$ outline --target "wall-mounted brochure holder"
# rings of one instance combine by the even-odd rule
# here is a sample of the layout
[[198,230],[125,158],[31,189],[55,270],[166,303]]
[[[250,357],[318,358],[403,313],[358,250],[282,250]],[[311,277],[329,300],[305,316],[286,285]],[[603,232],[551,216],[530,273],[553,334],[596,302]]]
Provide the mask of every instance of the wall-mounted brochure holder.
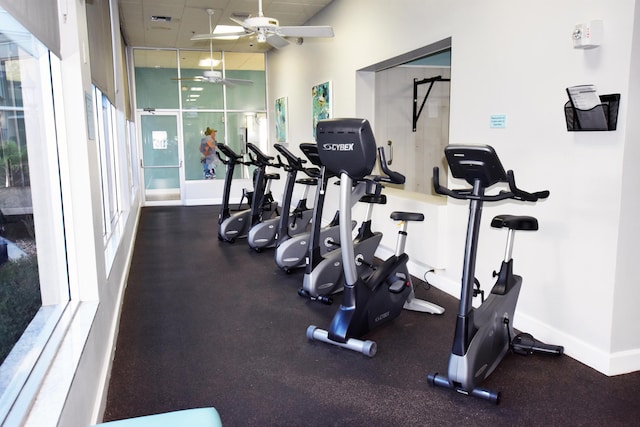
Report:
[[567,129],[569,131],[611,131],[616,130],[620,96],[620,94],[610,94],[606,95],[600,95],[600,104],[585,110],[574,107],[571,101],[567,101],[564,106]]

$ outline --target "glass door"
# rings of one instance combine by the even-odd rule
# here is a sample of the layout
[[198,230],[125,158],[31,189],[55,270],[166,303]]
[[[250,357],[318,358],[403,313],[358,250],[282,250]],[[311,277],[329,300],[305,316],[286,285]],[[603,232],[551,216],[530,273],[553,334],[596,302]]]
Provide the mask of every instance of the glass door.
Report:
[[144,184],[144,204],[165,204],[174,202],[181,203],[181,182],[180,175],[182,164],[178,134],[178,113],[158,113],[152,114],[140,113],[140,123],[142,147],[142,156],[141,165],[143,170]]

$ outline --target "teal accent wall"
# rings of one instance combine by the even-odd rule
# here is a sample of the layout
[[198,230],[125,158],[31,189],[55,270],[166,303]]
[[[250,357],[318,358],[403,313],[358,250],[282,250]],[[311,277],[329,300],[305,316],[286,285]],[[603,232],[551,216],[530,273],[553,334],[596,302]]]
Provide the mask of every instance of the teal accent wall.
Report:
[[171,80],[177,78],[177,70],[168,68],[135,68],[135,75],[136,97],[136,105],[138,109],[150,108],[161,109],[179,109],[179,86],[177,80]]
[[[225,73],[225,78],[249,80],[253,81],[252,85],[230,84],[226,85],[186,80],[177,81],[177,69],[139,67],[135,69],[136,95],[137,110],[146,108],[180,110],[182,115],[184,150],[184,163],[185,179],[189,181],[205,179],[199,148],[205,129],[209,127],[217,129],[216,141],[228,144],[235,152],[245,152],[244,136],[239,133],[246,127],[246,112],[266,114],[266,71],[229,70]],[[202,69],[181,69],[181,78],[188,78],[203,75]],[[216,179],[224,179],[225,165],[218,160],[216,166]],[[225,104],[224,100],[225,92],[229,136],[225,134]],[[241,176],[242,172],[241,168],[237,167],[234,175]],[[182,99],[182,109],[180,109],[180,95]]]
[[[136,100],[138,109],[150,108],[161,109],[179,109],[179,92],[182,92],[183,104],[183,109],[205,109],[222,110],[224,105],[222,84],[206,83],[186,80],[176,81],[177,73],[175,69],[159,68],[135,68],[136,84]],[[226,77],[253,81],[253,85],[227,85],[227,110],[266,110],[266,77],[264,71],[248,71],[232,70],[226,72]],[[194,69],[185,69],[181,71],[182,78],[187,78],[202,75],[202,70]],[[202,91],[194,91],[193,88],[202,88]]]
[[255,71],[231,70],[226,72],[226,78],[231,78],[249,80],[255,82],[251,85],[227,85],[227,108],[230,110],[266,110],[266,77],[264,71]]

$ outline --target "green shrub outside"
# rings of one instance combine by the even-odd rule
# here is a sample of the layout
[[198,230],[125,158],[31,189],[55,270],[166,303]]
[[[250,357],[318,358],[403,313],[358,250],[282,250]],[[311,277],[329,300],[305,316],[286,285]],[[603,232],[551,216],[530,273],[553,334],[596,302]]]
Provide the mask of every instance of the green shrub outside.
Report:
[[3,362],[41,306],[37,256],[26,256],[16,260],[10,261],[0,266],[0,364]]

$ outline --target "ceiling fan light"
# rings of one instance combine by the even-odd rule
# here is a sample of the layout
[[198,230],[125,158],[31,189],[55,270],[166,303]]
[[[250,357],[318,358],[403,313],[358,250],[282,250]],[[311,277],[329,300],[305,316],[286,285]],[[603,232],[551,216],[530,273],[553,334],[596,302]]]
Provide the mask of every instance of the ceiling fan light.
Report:
[[266,34],[262,32],[258,32],[257,35],[257,41],[260,43],[265,43],[266,41]]
[[199,60],[198,65],[201,67],[205,67],[209,68],[210,67],[214,67],[218,66],[221,62],[220,60],[211,58],[206,58]]

